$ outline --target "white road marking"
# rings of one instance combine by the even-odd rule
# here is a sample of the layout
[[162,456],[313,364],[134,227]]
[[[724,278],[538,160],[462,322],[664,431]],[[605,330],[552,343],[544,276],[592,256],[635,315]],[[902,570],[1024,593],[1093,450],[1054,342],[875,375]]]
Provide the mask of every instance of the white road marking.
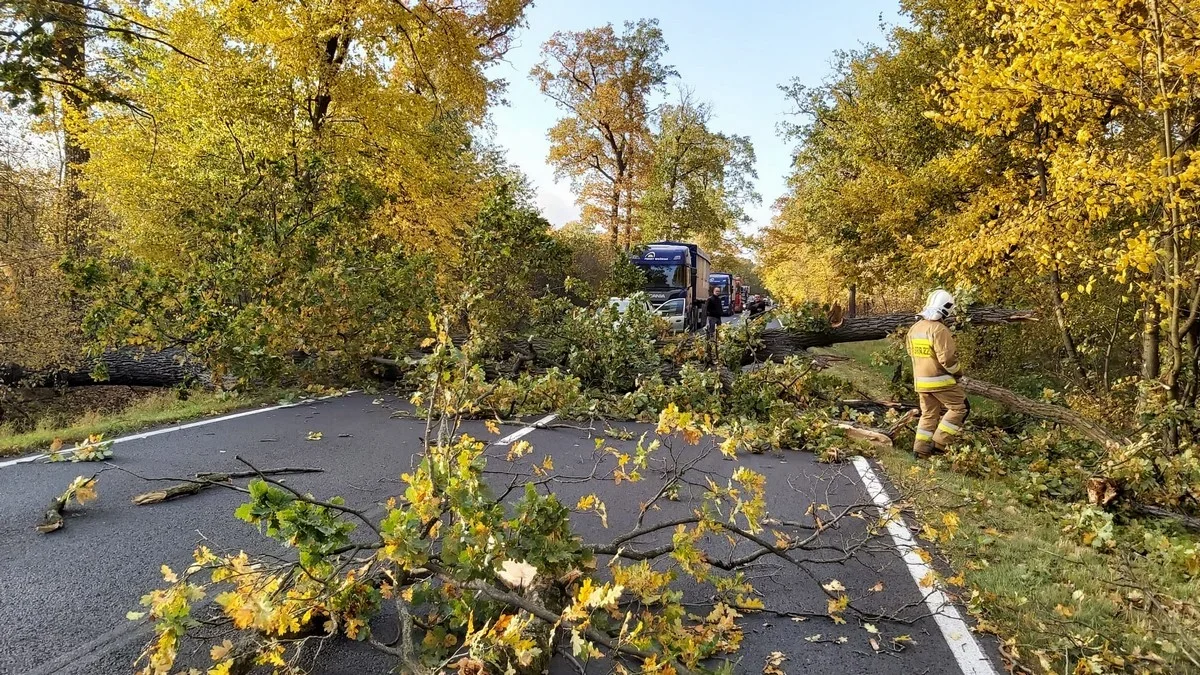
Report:
[[500,439],[493,444],[499,446],[508,446],[534,430],[542,427],[557,418],[557,414],[551,414]]
[[[989,657],[985,654],[959,610],[947,596],[938,583],[925,594],[925,602],[964,675],[999,675]],[[898,516],[889,520],[887,530],[907,566],[919,592],[924,592],[920,582],[934,571],[918,554],[919,547],[903,519]],[[867,459],[861,456],[853,458],[853,462],[872,500],[884,513],[892,506],[892,501]]]
[[[192,422],[111,439],[113,444],[142,439],[173,432],[218,423],[235,419],[299,406],[357,393],[357,390],[350,390],[343,393],[320,397],[313,399],[304,399],[291,403],[249,410],[214,418],[200,420]],[[0,469],[44,459],[49,456],[43,453],[0,462]],[[74,453],[78,448],[61,450],[59,454],[68,455]]]

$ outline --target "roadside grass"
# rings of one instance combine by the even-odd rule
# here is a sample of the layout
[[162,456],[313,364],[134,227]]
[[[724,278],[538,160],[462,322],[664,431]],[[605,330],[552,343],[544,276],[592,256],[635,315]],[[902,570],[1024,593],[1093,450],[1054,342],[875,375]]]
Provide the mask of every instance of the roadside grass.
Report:
[[283,390],[271,389],[249,393],[231,392],[191,391],[185,401],[181,400],[175,390],[165,390],[151,394],[134,402],[122,410],[107,415],[94,411],[82,412],[66,423],[61,418],[51,417],[41,419],[33,430],[18,432],[9,425],[0,425],[0,457],[16,455],[31,451],[48,449],[56,437],[67,443],[82,440],[93,434],[111,435],[139,430],[151,426],[203,417],[279,400],[288,394]]
[[1113,526],[1111,544],[1096,547],[1082,543],[1087,533],[1073,528],[1079,513],[1069,505],[1044,500],[1032,505],[1022,501],[1020,490],[1006,479],[974,478],[950,471],[940,460],[923,464],[901,449],[882,452],[879,460],[919,522],[941,526],[943,514],[953,512],[960,520],[954,537],[937,536],[937,548],[960,577],[963,601],[979,622],[979,629],[997,634],[1004,640],[1007,656],[1034,672],[1059,673],[1161,672],[1168,673],[1200,672],[1200,605],[1200,575],[1188,580],[1185,567],[1139,554],[1146,528],[1137,520]]
[[885,339],[858,343],[845,343],[831,347],[814,349],[814,353],[838,356],[851,360],[835,362],[828,366],[824,372],[840,377],[848,382],[858,391],[873,398],[881,400],[889,400],[893,398],[891,383],[893,375],[892,369],[886,365],[873,363],[874,354],[887,348],[889,342]]
[[[1031,501],[1016,476],[975,477],[952,471],[948,461],[918,462],[905,447],[912,434],[903,434],[897,448],[881,451],[878,458],[904,500],[957,575],[951,579],[982,630],[1001,636],[1007,656],[1019,665],[1015,672],[1089,674],[1112,673],[1200,673],[1200,539],[1145,520],[1116,518],[1084,506],[1045,499]],[[871,356],[886,343],[837,346],[828,351],[852,358],[829,369],[855,383],[878,384],[878,368],[871,365]],[[957,515],[956,533],[942,523],[947,513]],[[867,390],[878,397],[886,394],[886,389]]]

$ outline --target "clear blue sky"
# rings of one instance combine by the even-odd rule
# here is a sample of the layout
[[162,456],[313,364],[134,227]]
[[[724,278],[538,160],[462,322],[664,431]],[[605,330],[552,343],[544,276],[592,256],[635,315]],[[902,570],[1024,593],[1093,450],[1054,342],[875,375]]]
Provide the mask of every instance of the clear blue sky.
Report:
[[539,59],[540,45],[556,30],[580,30],[609,23],[619,27],[627,19],[658,18],[669,48],[665,61],[679,72],[681,82],[694,90],[697,98],[712,103],[715,130],[750,136],[757,154],[758,189],[764,199],[761,206],[752,210],[751,230],[769,224],[773,201],[783,194],[792,148],[777,135],[777,124],[786,117],[787,103],[777,87],[796,76],[805,84],[816,85],[830,73],[833,52],[884,41],[882,25],[899,23],[897,0],[538,0],[527,14],[528,23],[504,62],[493,67],[492,75],[508,80],[508,106],[493,110],[496,142],[507,149],[509,160],[521,168],[534,183],[544,215],[557,226],[576,218],[579,213],[567,182],[555,183],[553,172],[546,164],[548,145],[545,133],[563,113],[539,92],[527,73]]

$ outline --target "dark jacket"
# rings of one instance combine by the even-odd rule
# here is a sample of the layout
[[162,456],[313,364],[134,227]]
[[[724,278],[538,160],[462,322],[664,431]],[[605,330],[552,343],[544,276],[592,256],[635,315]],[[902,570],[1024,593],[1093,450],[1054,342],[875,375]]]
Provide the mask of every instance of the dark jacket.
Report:
[[709,318],[716,318],[718,323],[723,313],[723,308],[721,299],[719,295],[711,295],[706,302],[706,311]]

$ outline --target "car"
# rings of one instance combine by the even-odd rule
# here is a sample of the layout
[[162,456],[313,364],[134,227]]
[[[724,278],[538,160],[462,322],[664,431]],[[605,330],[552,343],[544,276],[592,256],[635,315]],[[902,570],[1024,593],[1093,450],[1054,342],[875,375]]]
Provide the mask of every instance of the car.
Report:
[[667,301],[655,308],[654,312],[658,314],[669,323],[673,332],[682,332],[686,330],[685,300],[682,298],[677,298]]
[[[623,314],[627,313],[632,305],[635,301],[633,298],[623,297],[610,297],[609,301],[609,305],[616,308],[619,313]],[[638,303],[648,311],[654,311],[648,301],[642,300]]]
[[[610,297],[609,302],[609,306],[615,308],[620,315],[627,314],[631,306],[636,302],[647,312],[652,313],[654,310],[650,304],[644,300],[637,300],[627,297]],[[614,327],[620,326],[620,319],[614,322]]]

